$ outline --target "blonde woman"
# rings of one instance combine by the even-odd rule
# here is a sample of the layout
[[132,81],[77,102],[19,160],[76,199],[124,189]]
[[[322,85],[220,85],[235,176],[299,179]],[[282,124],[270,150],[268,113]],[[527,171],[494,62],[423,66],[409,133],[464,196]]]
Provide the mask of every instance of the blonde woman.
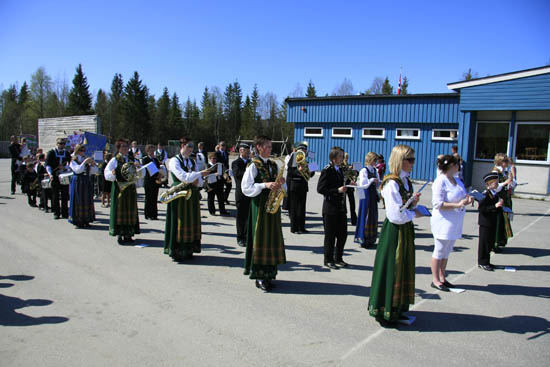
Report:
[[358,180],[358,186],[368,186],[368,189],[357,189],[363,191],[364,197],[360,198],[358,217],[355,235],[355,242],[359,243],[364,248],[370,248],[375,245],[377,238],[378,216],[378,197],[377,188],[380,183],[380,178],[375,167],[378,160],[378,155],[373,152],[369,152],[365,157],[365,167],[360,170]]
[[[390,174],[386,176],[381,185],[382,193],[386,207],[386,217],[381,231],[379,243],[377,247],[374,265],[368,309],[370,314],[384,327],[391,327],[400,319],[408,319],[402,314],[408,311],[409,305],[414,303],[415,285],[415,252],[413,219],[422,215],[415,209],[421,193],[413,193],[413,187],[409,177],[415,162],[415,152],[411,147],[404,145],[398,145],[393,148],[389,162]],[[414,198],[408,206],[401,210],[410,198]]]

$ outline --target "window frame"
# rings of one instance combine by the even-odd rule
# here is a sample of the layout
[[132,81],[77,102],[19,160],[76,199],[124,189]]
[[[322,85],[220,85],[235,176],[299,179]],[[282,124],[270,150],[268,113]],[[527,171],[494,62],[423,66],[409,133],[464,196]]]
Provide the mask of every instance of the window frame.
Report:
[[[309,127],[304,127],[304,137],[323,137],[324,135],[324,129],[323,127],[307,126]],[[321,129],[321,133],[319,134],[317,134],[307,133],[307,129]]]
[[550,165],[550,138],[549,138],[547,154],[547,158],[545,161],[541,161],[521,159],[517,159],[517,154],[518,132],[518,125],[546,125],[550,126],[550,121],[522,121],[518,122],[516,121],[514,129],[514,133],[513,154],[515,163],[520,163],[538,165]]
[[508,136],[506,152],[503,152],[508,155],[510,150],[510,137],[509,139],[510,132],[510,128],[511,122],[509,121],[490,121],[484,120],[482,121],[476,121],[475,137],[474,144],[474,161],[493,162],[494,158],[489,159],[485,158],[479,158],[477,157],[478,133],[479,123],[486,123],[503,124],[507,124],[508,126]]
[[[420,141],[421,139],[421,129],[419,128],[406,128],[396,127],[395,130],[395,139],[398,140],[416,140]],[[414,130],[418,131],[418,136],[398,136],[398,131],[400,130]]]
[[[382,127],[363,127],[361,131],[361,138],[364,139],[385,139],[386,137],[385,135],[386,129]],[[365,130],[382,130],[382,135],[365,135]]]
[[[331,133],[331,137],[334,138],[353,138],[353,128],[351,127],[332,127]],[[334,129],[348,129],[350,130],[350,134],[348,135],[335,134],[334,131]]]
[[[447,129],[439,128],[436,128],[432,129],[432,140],[439,141],[458,141],[459,130],[458,128],[454,129]],[[455,138],[449,137],[436,137],[435,134],[436,131],[447,131],[451,132],[454,131],[456,132],[456,136]]]

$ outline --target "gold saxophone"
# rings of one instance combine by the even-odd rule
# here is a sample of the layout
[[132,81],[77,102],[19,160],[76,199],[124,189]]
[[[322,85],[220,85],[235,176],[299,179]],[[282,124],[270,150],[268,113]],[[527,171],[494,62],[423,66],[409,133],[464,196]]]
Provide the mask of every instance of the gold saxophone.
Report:
[[311,176],[311,175],[307,161],[305,152],[302,150],[297,150],[295,155],[296,163],[298,167],[302,167],[302,169],[297,171],[301,174],[301,176],[308,182]]
[[183,197],[187,200],[191,199],[192,193],[191,184],[183,182],[169,189],[161,194],[159,200],[163,204],[167,204],[172,201]]
[[[281,204],[283,200],[287,195],[285,191],[282,186],[276,191],[272,190],[270,192],[268,198],[266,202],[265,209],[268,214],[274,214],[278,211]],[[283,177],[284,171],[284,163],[276,176],[275,182],[279,183]]]

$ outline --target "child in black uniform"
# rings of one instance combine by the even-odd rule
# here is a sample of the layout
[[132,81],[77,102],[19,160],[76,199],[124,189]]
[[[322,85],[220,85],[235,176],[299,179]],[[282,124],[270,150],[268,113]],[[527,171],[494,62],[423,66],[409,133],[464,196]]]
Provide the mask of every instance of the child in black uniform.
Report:
[[37,207],[36,202],[37,190],[39,186],[40,188],[40,183],[38,183],[38,187],[36,186],[37,184],[38,175],[34,169],[34,164],[29,161],[26,166],[26,171],[23,176],[23,192],[27,193],[28,199],[28,204],[32,207]]
[[497,225],[497,216],[502,213],[503,201],[497,194],[497,190],[499,182],[499,177],[497,172],[491,172],[482,177],[485,183],[487,188],[484,192],[484,197],[479,203],[479,214],[478,218],[479,230],[478,267],[487,271],[493,271],[495,266],[490,263],[490,253],[493,247],[495,240]]

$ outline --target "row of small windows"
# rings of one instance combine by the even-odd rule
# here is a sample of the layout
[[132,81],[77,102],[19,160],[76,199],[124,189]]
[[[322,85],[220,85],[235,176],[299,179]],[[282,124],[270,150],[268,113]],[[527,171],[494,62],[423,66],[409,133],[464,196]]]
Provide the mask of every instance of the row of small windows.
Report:
[[[432,129],[432,140],[453,141],[457,140],[458,134],[458,129]],[[395,139],[410,140],[420,140],[420,129],[410,128],[395,128]],[[362,138],[367,139],[386,139],[386,128],[374,128],[370,127],[362,129]],[[353,138],[353,129],[348,127],[333,127],[331,137],[336,138]],[[324,137],[324,128],[320,127],[304,127],[304,137]]]

